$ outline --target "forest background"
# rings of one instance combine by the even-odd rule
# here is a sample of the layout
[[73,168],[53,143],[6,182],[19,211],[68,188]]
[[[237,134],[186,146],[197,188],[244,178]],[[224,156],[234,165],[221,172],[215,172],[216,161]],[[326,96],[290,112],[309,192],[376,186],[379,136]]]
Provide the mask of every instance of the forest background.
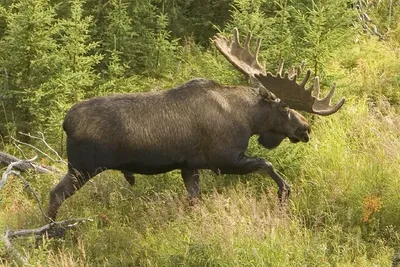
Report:
[[[338,113],[327,118],[304,114],[312,122],[313,130],[310,143],[294,145],[286,142],[271,152],[262,148],[252,139],[248,154],[266,157],[292,185],[292,193],[286,207],[277,205],[275,183],[269,178],[259,174],[217,176],[207,171],[202,172],[202,201],[193,207],[189,206],[179,172],[153,176],[138,176],[136,186],[130,187],[120,173],[109,171],[95,178],[62,206],[59,218],[89,217],[95,220],[68,232],[65,238],[45,240],[38,245],[32,238],[12,241],[14,245],[27,259],[26,264],[34,266],[391,266],[399,263],[400,229],[400,114],[400,0],[346,0],[223,0],[217,1],[195,0],[69,0],[0,0],[0,150],[22,158],[29,158],[39,152],[20,142],[28,143],[49,154],[54,153],[40,140],[31,138],[25,134],[39,135],[43,133],[47,143],[65,158],[65,137],[61,127],[65,113],[74,103],[92,96],[168,89],[197,77],[204,77],[225,84],[247,84],[246,80],[215,49],[210,38],[218,32],[229,35],[236,26],[243,35],[249,30],[263,39],[260,55],[270,70],[276,69],[279,59],[283,56],[287,67],[305,60],[307,68],[320,77],[325,92],[333,83],[337,83],[336,99],[345,95],[346,103]],[[7,229],[36,228],[46,223],[35,199],[17,176],[10,176],[0,192],[0,233],[5,233]],[[46,204],[49,192],[63,174],[39,174],[32,171],[22,174]],[[4,244],[0,242],[0,265],[15,266],[20,264]],[[39,162],[66,170],[65,164],[39,153]]]

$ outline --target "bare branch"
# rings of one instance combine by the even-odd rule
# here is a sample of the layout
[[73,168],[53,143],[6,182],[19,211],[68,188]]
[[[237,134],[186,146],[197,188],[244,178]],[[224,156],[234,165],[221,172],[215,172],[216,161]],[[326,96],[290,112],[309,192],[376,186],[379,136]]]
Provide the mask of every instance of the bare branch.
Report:
[[[358,11],[360,21],[364,31],[365,32],[369,34],[378,36],[379,40],[384,40],[384,36],[379,32],[377,27],[373,20],[370,18],[366,12],[364,12],[364,7],[362,1],[358,1],[360,2],[355,6],[357,11]],[[390,29],[390,22],[391,8],[391,4],[390,2],[389,11],[389,22],[388,29]],[[367,5],[366,9],[367,7],[368,9],[368,3]]]
[[22,148],[15,142],[13,142],[13,144],[18,150],[21,154],[23,158],[26,158],[24,159],[28,158]]
[[32,164],[32,163],[35,159],[36,161],[37,155],[31,159],[27,160],[21,160],[10,163],[6,170],[3,174],[2,176],[2,180],[0,182],[0,189],[3,187],[6,182],[7,179],[10,174],[13,174],[19,177],[26,187],[30,190],[33,195],[39,206],[39,208],[43,216],[48,220],[52,221],[52,219],[47,216],[44,211],[43,207],[39,198],[35,191],[27,180],[26,180],[21,176],[19,171],[12,170],[14,166],[17,166],[23,164],[28,164],[26,163]]
[[[44,217],[51,222],[41,227],[33,229],[24,229],[12,231],[7,229],[3,237],[3,241],[4,241],[7,252],[16,260],[24,265],[27,263],[28,259],[22,255],[19,251],[14,248],[12,244],[12,239],[17,237],[29,235],[33,235],[36,240],[41,239],[45,235],[49,238],[58,237],[63,236],[64,232],[68,229],[74,228],[81,223],[88,221],[94,221],[89,218],[77,218],[69,219],[57,222],[54,221],[46,215],[44,211],[40,200],[37,194],[28,181],[27,181],[21,176],[19,171],[12,170],[16,166],[30,165],[28,166],[32,167],[32,163],[37,157],[37,155],[31,159],[25,160],[19,160],[11,162],[8,166],[6,170],[3,174],[0,183],[0,190],[4,185],[9,175],[12,174],[16,175],[22,180],[26,187],[30,190],[38,204],[41,212]],[[12,160],[17,158],[10,155],[4,153],[0,156],[11,156],[6,159],[8,160]]]
[[[6,248],[9,254],[25,265],[27,263],[28,259],[25,257],[13,247],[11,240],[18,237],[30,235],[34,235],[36,240],[41,239],[44,234],[49,238],[58,237],[60,232],[55,228],[62,229],[62,233],[68,229],[74,228],[81,223],[88,221],[94,221],[90,218],[73,218],[57,222],[52,222],[41,227],[33,229],[24,229],[13,231],[7,229],[5,235],[3,236],[3,240]],[[56,231],[51,231],[52,229],[56,229]]]
[[33,161],[38,157],[36,155],[35,157],[29,160],[21,160],[10,163],[6,170],[3,174],[2,176],[2,180],[0,182],[0,189],[3,187],[6,182],[7,179],[10,174],[14,174],[18,176],[21,174],[17,171],[14,171],[13,168],[14,166],[19,165],[25,163],[29,163]]
[[47,231],[55,227],[60,227],[66,229],[64,230],[70,229],[75,227],[81,223],[88,221],[92,222],[94,220],[90,218],[71,218],[73,219],[68,219],[61,221],[56,222],[52,222],[41,227],[33,229],[24,229],[13,231],[9,231],[8,236],[9,239],[21,236],[30,235],[34,235],[36,239],[40,239],[41,238],[43,234],[47,234],[48,237],[55,237],[57,236],[53,236]]
[[[34,164],[31,162],[26,162],[26,160],[22,160],[17,158],[14,156],[4,152],[0,152],[0,162],[7,164],[12,164],[10,163],[19,162],[15,164],[14,163],[13,168],[17,169],[20,171],[25,171],[32,168],[36,171],[40,173],[50,173],[54,172],[47,167],[44,167]],[[52,167],[53,170],[57,172],[61,172],[61,171],[57,169]]]
[[38,196],[35,191],[27,180],[26,180],[20,175],[17,176],[20,178],[27,188],[29,188],[29,189],[37,202],[42,215],[43,215],[43,217],[50,221],[54,221],[49,217],[48,217],[46,213],[44,211],[43,206]]
[[28,259],[25,257],[14,248],[10,240],[10,235],[11,231],[7,229],[5,235],[3,236],[3,240],[5,244],[6,249],[10,255],[14,258],[15,258],[20,262],[25,265],[26,264]]
[[66,162],[62,160],[57,160],[53,158],[49,155],[38,148],[28,143],[23,142],[18,140],[15,138],[11,136],[11,139],[15,142],[19,144],[21,144],[29,147],[35,150],[46,157],[55,162],[62,162],[66,164]]
[[[38,132],[40,135],[40,137],[34,136],[28,133],[28,134],[20,132],[18,133],[20,134],[29,137],[33,139],[34,139],[42,141],[45,146],[52,152],[57,156],[58,160],[53,159],[53,158],[48,155],[44,153],[43,154],[47,156],[47,157],[53,161],[58,162],[63,162],[61,163],[67,164],[58,153],[58,152],[53,149],[46,141],[43,133],[42,132]],[[37,149],[36,147],[35,149]]]

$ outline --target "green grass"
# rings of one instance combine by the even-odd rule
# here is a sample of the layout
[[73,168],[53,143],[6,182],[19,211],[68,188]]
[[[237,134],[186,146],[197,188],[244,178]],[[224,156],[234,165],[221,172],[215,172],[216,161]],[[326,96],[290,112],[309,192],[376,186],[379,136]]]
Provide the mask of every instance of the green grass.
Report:
[[[155,176],[138,176],[136,186],[130,187],[120,173],[109,171],[96,177],[63,205],[59,213],[59,220],[71,217],[91,217],[95,221],[86,223],[68,232],[64,240],[45,240],[42,245],[36,247],[31,239],[15,240],[15,246],[28,257],[31,266],[390,266],[392,258],[399,245],[400,211],[399,176],[400,156],[400,117],[390,110],[383,116],[378,108],[371,108],[366,98],[354,98],[348,100],[342,111],[333,116],[313,118],[312,141],[306,144],[292,144],[286,141],[277,150],[270,151],[262,150],[253,139],[250,146],[251,153],[271,160],[292,185],[292,193],[288,202],[283,206],[277,205],[276,186],[270,178],[257,174],[245,176],[217,176],[207,171],[202,172],[202,199],[196,206],[189,206],[183,184],[178,172]],[[44,224],[34,199],[17,177],[10,177],[6,185],[0,192],[0,230],[38,227]],[[26,173],[25,177],[39,193],[41,199],[47,201],[49,189],[59,180],[57,176]],[[2,244],[0,248],[1,263],[6,266],[16,266]]]
[[[89,217],[94,219],[68,232],[63,240],[46,240],[40,245],[35,244],[31,238],[12,241],[17,250],[28,257],[30,266],[358,266],[390,266],[393,255],[400,253],[400,171],[400,136],[399,93],[397,81],[399,50],[379,43],[363,43],[363,49],[355,48],[346,58],[341,54],[328,67],[335,77],[325,77],[324,81],[338,80],[337,96],[347,95],[346,103],[338,113],[327,117],[307,116],[312,124],[311,142],[304,144],[295,144],[285,141],[276,150],[268,151],[259,146],[255,137],[251,140],[248,154],[269,159],[278,171],[292,186],[291,197],[284,206],[278,205],[275,182],[261,174],[218,176],[204,170],[201,175],[202,199],[194,206],[188,206],[185,190],[178,171],[156,176],[136,176],[136,186],[130,187],[119,172],[108,171],[95,178],[64,203],[59,212],[59,220],[74,217]],[[34,198],[17,177],[11,176],[0,192],[0,235],[8,229],[36,228],[45,224]],[[231,80],[233,69],[227,69],[221,58],[215,58],[209,53],[200,64],[193,64],[204,57],[200,52],[184,58],[178,82],[172,76],[165,79],[165,88],[197,75],[216,79],[223,83],[241,83],[241,78]],[[47,207],[48,193],[60,178],[56,175],[39,175],[29,171],[23,174]],[[131,84],[139,82],[139,90],[150,87],[158,81],[131,79],[118,81],[121,91],[128,91]],[[18,266],[14,259],[0,241],[0,266]],[[8,151],[14,155],[19,151],[7,145]],[[369,56],[377,49],[381,56]]]

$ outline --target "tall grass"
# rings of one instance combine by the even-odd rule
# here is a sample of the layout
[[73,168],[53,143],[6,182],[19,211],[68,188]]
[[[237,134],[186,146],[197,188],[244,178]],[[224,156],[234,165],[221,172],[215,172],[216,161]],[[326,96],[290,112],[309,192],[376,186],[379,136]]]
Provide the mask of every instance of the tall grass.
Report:
[[[284,173],[293,186],[290,200],[283,206],[277,203],[275,184],[268,178],[257,174],[249,176],[217,176],[207,171],[202,172],[202,199],[196,206],[188,206],[183,184],[177,172],[155,176],[138,176],[136,186],[131,188],[119,173],[109,171],[95,178],[65,203],[60,210],[60,218],[88,216],[94,218],[94,222],[80,226],[77,230],[69,232],[64,240],[46,240],[37,248],[30,239],[16,242],[16,246],[29,256],[31,266],[271,266],[389,266],[396,247],[399,243],[400,212],[398,188],[399,180],[398,168],[400,162],[399,115],[389,112],[384,115],[377,109],[371,109],[366,97],[349,99],[343,110],[334,116],[315,119],[311,143],[296,145],[286,142],[276,150],[267,152],[255,149],[251,151],[273,160],[279,170]],[[1,192],[0,227],[4,233],[6,227],[18,228],[37,227],[45,222],[40,216],[34,200],[25,190],[18,178],[12,177]],[[42,198],[47,199],[48,190],[57,179],[53,176],[40,176],[28,173],[27,178],[39,191]],[[7,257],[3,246],[1,253],[2,263],[6,266],[13,266],[12,259]],[[293,158],[291,151],[297,156],[292,167],[290,163]],[[253,139],[250,147],[257,147]]]
[[[95,178],[64,203],[59,212],[59,219],[74,217],[92,217],[94,221],[80,226],[66,235],[62,240],[44,240],[39,245],[31,239],[15,240],[13,245],[29,258],[30,266],[389,266],[400,245],[400,190],[400,116],[396,111],[398,89],[393,81],[398,60],[397,50],[372,43],[369,48],[378,46],[394,58],[389,61],[392,69],[386,71],[382,58],[368,58],[364,50],[359,50],[329,66],[343,86],[338,88],[338,95],[347,95],[347,102],[339,112],[329,117],[308,116],[313,125],[311,141],[306,144],[292,144],[286,141],[275,150],[269,151],[261,148],[253,138],[250,143],[248,154],[267,158],[292,186],[291,198],[283,205],[278,204],[275,184],[270,178],[259,174],[243,176],[217,176],[207,170],[201,173],[202,198],[195,206],[189,206],[179,172],[153,176],[136,176],[136,186],[130,187],[119,172],[108,171]],[[4,233],[8,226],[13,229],[39,227],[45,223],[39,212],[35,200],[17,177],[11,176],[0,192],[0,233]],[[47,202],[49,189],[59,180],[56,175],[40,175],[30,172],[23,174],[43,200]],[[193,69],[189,63],[197,59],[197,54],[193,53],[187,64],[180,66],[182,77],[212,75],[225,68],[216,59],[209,70],[197,63]],[[6,249],[0,241],[0,265],[11,266],[19,265]],[[224,83],[232,75],[226,70],[223,76]],[[143,86],[153,83],[145,80]],[[385,77],[380,83],[379,77]]]

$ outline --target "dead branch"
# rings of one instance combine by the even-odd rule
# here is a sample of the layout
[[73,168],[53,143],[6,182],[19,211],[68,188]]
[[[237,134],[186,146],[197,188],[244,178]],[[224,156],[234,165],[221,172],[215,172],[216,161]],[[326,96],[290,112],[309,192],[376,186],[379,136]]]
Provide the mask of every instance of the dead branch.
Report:
[[11,240],[18,237],[28,236],[33,235],[36,240],[40,240],[44,236],[51,238],[58,238],[63,235],[65,231],[69,229],[74,228],[81,223],[88,221],[94,221],[90,218],[74,218],[56,222],[52,222],[41,227],[33,229],[24,229],[12,231],[7,228],[5,235],[3,236],[3,240],[5,244],[6,249],[11,256],[17,259],[20,263],[26,264],[28,259],[25,257],[17,250],[13,246]]
[[29,164],[37,158],[37,156],[35,156],[35,157],[29,160],[21,160],[10,163],[5,172],[3,173],[2,178],[0,182],[0,190],[4,185],[9,175],[12,174],[19,176],[20,176],[20,173],[17,171],[13,170],[14,167],[23,164]]
[[39,132],[40,137],[35,136],[28,133],[28,134],[20,132],[18,133],[20,134],[29,137],[33,139],[40,140],[50,151],[56,155],[57,159],[52,158],[51,156],[35,147],[31,145],[17,140],[13,138],[12,139],[17,142],[21,144],[23,144],[29,146],[47,157],[51,160],[55,162],[61,162],[65,164],[67,164],[58,153],[58,152],[53,149],[46,141],[43,133]]
[[52,232],[49,232],[49,230],[56,228],[65,230],[73,228],[82,223],[89,221],[93,221],[93,219],[89,218],[72,218],[67,220],[52,222],[41,227],[33,229],[24,229],[13,231],[8,231],[8,238],[9,240],[13,238],[23,236],[30,235],[34,235],[36,240],[37,239],[41,239],[43,235],[45,235],[50,238],[56,237],[60,237],[58,235]]
[[7,252],[14,258],[16,259],[24,265],[27,263],[27,258],[25,257],[14,248],[10,240],[10,231],[11,230],[7,229],[5,234],[3,237],[3,241],[4,241]]
[[13,174],[19,177],[24,184],[26,188],[28,188],[34,197],[38,204],[43,217],[50,221],[52,221],[52,219],[48,217],[45,213],[41,202],[37,194],[28,181],[23,178],[18,171],[13,170],[13,167],[23,163],[27,163],[32,164],[33,161],[36,160],[37,156],[36,156],[31,159],[27,160],[21,160],[14,162],[10,163],[6,170],[3,174],[2,176],[2,180],[0,182],[0,189],[3,187],[6,182],[7,179],[10,174]]
[[24,183],[26,188],[30,188],[29,189],[37,202],[39,206],[39,208],[43,217],[50,221],[52,221],[53,220],[49,217],[47,215],[44,211],[43,206],[38,196],[35,191],[32,187],[28,181],[26,181],[20,174],[18,175],[17,175],[23,182]]
[[28,169],[33,169],[38,172],[41,173],[53,173],[53,171],[58,172],[62,172],[56,168],[44,166],[40,166],[31,162],[27,162],[26,160],[21,160],[14,156],[7,153],[3,152],[0,151],[0,162],[1,162],[8,165],[12,163],[16,163],[12,167],[20,171],[25,171]]
[[31,159],[27,160],[21,160],[10,163],[5,172],[3,173],[2,178],[0,182],[0,190],[5,184],[7,179],[10,174],[13,174],[19,177],[26,187],[30,190],[33,195],[39,206],[39,208],[42,214],[46,219],[51,220],[45,213],[42,206],[41,202],[38,196],[35,191],[27,180],[26,180],[21,176],[19,171],[17,171],[13,170],[13,167],[19,165],[23,163],[28,163],[30,164],[38,157],[36,156]]
[[[7,229],[3,237],[3,239],[7,251],[11,256],[24,265],[27,263],[28,259],[21,254],[12,244],[11,240],[15,238],[29,235],[33,235],[36,241],[45,236],[49,238],[53,238],[60,237],[64,236],[65,231],[75,227],[79,224],[88,221],[94,221],[89,218],[77,218],[69,219],[57,222],[48,217],[45,213],[42,206],[40,199],[28,181],[27,181],[21,176],[19,171],[12,170],[16,166],[24,166],[24,165],[32,167],[33,165],[33,161],[38,157],[36,156],[31,159],[15,161],[10,163],[6,170],[2,175],[2,179],[0,181],[0,190],[4,185],[9,175],[13,174],[17,176],[22,180],[26,187],[30,190],[38,204],[43,217],[51,222],[41,227],[33,229],[25,229],[10,231],[12,230]],[[6,154],[12,158],[17,159],[10,155]]]
[[363,28],[363,31],[371,35],[376,35],[379,39],[380,40],[384,40],[384,36],[379,32],[377,26],[364,10],[365,10],[365,8],[362,1],[360,0],[359,0],[355,7],[359,14],[359,18]]

